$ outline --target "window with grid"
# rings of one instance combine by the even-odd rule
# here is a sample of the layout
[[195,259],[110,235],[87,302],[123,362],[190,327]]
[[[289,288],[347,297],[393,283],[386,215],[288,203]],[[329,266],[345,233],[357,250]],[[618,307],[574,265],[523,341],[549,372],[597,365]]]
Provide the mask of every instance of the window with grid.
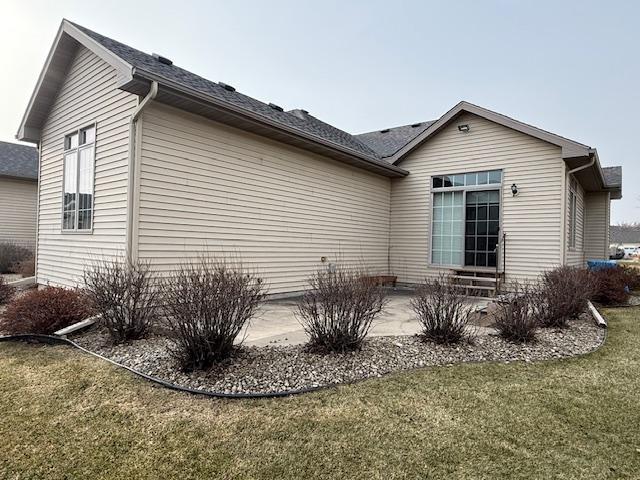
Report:
[[62,222],[62,230],[67,231],[90,231],[92,227],[94,196],[95,131],[95,126],[91,126],[77,130],[64,138],[64,164]]
[[500,193],[502,178],[502,170],[495,170],[460,174],[432,176],[432,220],[431,243],[431,263],[436,265],[453,266],[495,267],[497,263],[497,254],[499,239]]
[[569,248],[575,248],[576,244],[576,230],[577,208],[577,197],[576,193],[577,189],[577,184],[574,178],[571,178],[570,184],[569,199]]

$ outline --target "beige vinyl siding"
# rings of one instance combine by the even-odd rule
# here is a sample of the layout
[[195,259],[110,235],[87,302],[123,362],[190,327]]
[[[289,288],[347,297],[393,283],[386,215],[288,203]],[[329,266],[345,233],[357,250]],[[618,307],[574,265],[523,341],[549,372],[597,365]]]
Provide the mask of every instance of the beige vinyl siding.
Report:
[[0,177],[0,242],[8,242],[34,249],[36,236],[36,217],[37,181],[23,180],[4,177]]
[[[501,211],[502,231],[507,235],[507,257],[506,262],[507,278],[534,278],[543,270],[555,267],[562,262],[561,235],[563,218],[562,211],[562,181],[565,167],[560,148],[469,113],[464,113],[400,162],[399,166],[412,172],[407,177],[392,180],[390,269],[402,282],[415,283],[440,270],[430,265],[431,176],[498,169],[503,169],[503,181]],[[468,124],[471,130],[466,134],[458,131],[458,124]],[[519,192],[514,198],[511,193],[512,183],[517,184]]]
[[[55,284],[74,286],[80,282],[84,266],[94,259],[123,253],[125,244],[129,118],[138,101],[137,97],[116,88],[116,73],[112,67],[84,47],[80,46],[42,131],[41,183],[40,188],[38,225],[37,282],[43,284]],[[95,179],[95,200],[93,233],[61,233],[61,222],[64,136],[74,130],[96,122]]]
[[593,193],[588,193],[585,198],[585,259],[608,259],[609,253],[609,228],[610,194],[607,192],[595,192]]
[[386,274],[388,262],[390,179],[298,149],[226,126],[170,107],[153,104],[143,113],[140,175],[138,249],[140,258],[150,259],[159,271],[167,272],[186,258],[193,258],[205,248],[210,255],[240,258],[245,266],[255,270],[266,279],[271,294],[305,289],[308,276],[321,266],[321,256],[332,262],[338,257],[345,262],[364,260],[372,271]]
[[572,266],[581,267],[585,265],[584,241],[585,229],[585,194],[584,190],[580,184],[576,181],[576,229],[575,246],[570,248],[570,214],[569,195],[571,180],[568,176],[566,183],[566,206],[565,210],[566,216],[566,226],[565,231],[566,237],[566,249],[565,264]]

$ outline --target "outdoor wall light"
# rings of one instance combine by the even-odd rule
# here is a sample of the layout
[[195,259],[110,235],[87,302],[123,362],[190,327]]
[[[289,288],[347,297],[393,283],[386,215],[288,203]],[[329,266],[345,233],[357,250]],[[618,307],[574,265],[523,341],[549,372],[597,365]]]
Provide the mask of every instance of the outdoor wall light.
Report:
[[470,128],[468,124],[461,124],[463,125],[458,125],[458,129],[460,132],[467,133],[470,131]]
[[516,184],[514,182],[511,187],[511,191],[514,197],[515,196],[518,194],[518,188]]

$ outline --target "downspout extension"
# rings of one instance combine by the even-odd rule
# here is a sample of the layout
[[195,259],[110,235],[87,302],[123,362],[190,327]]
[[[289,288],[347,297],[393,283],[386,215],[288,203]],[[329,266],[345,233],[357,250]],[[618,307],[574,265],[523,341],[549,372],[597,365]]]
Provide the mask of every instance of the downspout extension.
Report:
[[133,254],[133,248],[134,244],[133,231],[135,217],[134,212],[134,205],[137,192],[136,166],[136,136],[137,132],[136,125],[139,118],[145,107],[157,96],[158,90],[158,83],[154,80],[151,84],[149,92],[138,105],[132,113],[129,126],[129,147],[128,170],[127,210],[126,238],[125,253],[128,261],[133,262],[137,260]]

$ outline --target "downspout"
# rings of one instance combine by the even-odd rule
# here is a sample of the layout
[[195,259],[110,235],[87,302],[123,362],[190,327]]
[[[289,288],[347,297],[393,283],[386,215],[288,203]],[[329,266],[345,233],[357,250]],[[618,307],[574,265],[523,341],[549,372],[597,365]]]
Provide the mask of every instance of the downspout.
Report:
[[137,260],[133,254],[134,237],[133,232],[135,216],[134,213],[134,205],[137,191],[136,166],[136,127],[138,119],[146,106],[157,96],[158,90],[158,83],[154,80],[151,84],[149,92],[138,105],[132,113],[129,126],[129,147],[128,170],[127,218],[126,231],[126,243],[125,247],[127,260],[133,262]]
[[37,188],[37,192],[36,199],[37,197],[36,208],[36,228],[35,235],[34,258],[34,272],[35,282],[37,285],[38,275],[38,249],[39,237],[40,209],[40,194],[41,176],[42,154],[42,135],[40,135],[39,141],[37,145],[38,155],[38,165]]
[[567,225],[567,197],[566,193],[570,180],[571,175],[582,170],[589,168],[594,165],[596,161],[595,150],[591,149],[589,151],[589,155],[591,159],[588,163],[567,171],[564,178],[562,195],[563,199],[562,222],[563,227],[562,230],[562,242],[561,263],[563,266],[566,262],[567,246],[566,240],[567,234],[566,223]]
[[591,161],[588,163],[584,165],[580,166],[568,171],[567,174],[569,176],[577,172],[590,167],[594,165],[596,160],[596,158],[594,154],[590,151],[590,153]]

